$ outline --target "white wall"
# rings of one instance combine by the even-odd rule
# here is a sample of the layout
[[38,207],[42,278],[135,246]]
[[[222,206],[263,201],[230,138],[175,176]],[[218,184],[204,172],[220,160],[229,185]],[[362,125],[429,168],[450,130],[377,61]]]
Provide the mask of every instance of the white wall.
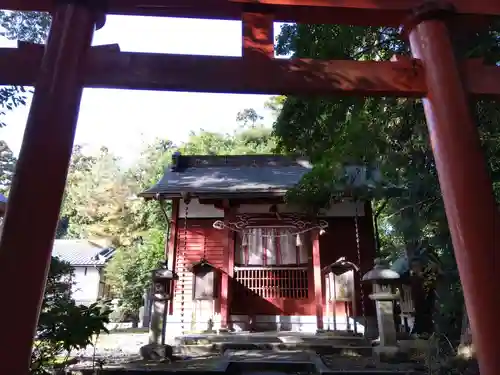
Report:
[[100,269],[92,266],[85,267],[75,266],[74,269],[74,284],[72,288],[72,296],[77,304],[88,304],[92,303],[96,301],[98,297],[100,276]]
[[[364,202],[355,202],[345,201],[333,205],[329,210],[324,212],[322,216],[329,217],[350,217],[354,216],[357,208],[358,216],[364,216]],[[188,206],[188,218],[224,218],[224,210],[215,208],[212,204],[203,205],[199,203],[198,199],[193,199]],[[238,209],[238,213],[268,213],[271,206],[270,204],[243,204]],[[284,204],[278,204],[278,211],[284,213],[291,213],[299,211],[292,207]],[[185,203],[181,200],[179,208],[179,217],[184,219],[185,213]]]

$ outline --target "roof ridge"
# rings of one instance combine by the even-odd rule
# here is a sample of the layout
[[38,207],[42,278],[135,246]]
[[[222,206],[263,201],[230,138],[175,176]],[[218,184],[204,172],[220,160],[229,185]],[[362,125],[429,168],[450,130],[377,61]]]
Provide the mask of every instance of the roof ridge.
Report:
[[308,158],[297,155],[263,154],[229,155],[183,155],[179,153],[172,156],[171,170],[180,172],[190,168],[226,167],[280,167],[297,166],[305,162],[309,162]]

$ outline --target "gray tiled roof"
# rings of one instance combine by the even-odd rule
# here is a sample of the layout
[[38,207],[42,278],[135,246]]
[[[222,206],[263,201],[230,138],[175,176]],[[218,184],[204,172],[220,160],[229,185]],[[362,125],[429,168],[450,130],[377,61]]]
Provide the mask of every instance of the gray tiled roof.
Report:
[[173,167],[168,167],[162,179],[154,186],[142,193],[142,197],[154,197],[158,194],[165,196],[177,196],[183,192],[188,192],[194,195],[240,194],[269,195],[282,195],[290,188],[297,184],[305,173],[311,170],[312,166],[306,159],[271,155],[247,155],[245,156],[179,156],[180,160],[174,160]]
[[112,255],[114,251],[113,249],[102,247],[86,240],[70,240],[60,239],[54,241],[52,255],[57,257],[62,260],[68,262],[74,266],[103,266]]

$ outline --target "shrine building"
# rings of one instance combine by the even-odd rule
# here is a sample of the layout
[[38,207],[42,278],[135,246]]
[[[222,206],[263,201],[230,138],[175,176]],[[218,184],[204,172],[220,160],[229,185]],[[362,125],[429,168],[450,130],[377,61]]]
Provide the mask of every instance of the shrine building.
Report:
[[221,327],[237,331],[270,330],[313,332],[320,330],[347,330],[363,333],[367,321],[374,321],[374,309],[368,296],[371,287],[365,285],[361,287],[360,276],[373,266],[375,255],[374,224],[370,201],[354,201],[346,195],[314,218],[284,202],[285,194],[313,167],[307,159],[272,155],[218,156],[185,156],[176,152],[161,181],[140,195],[147,199],[170,200],[172,204],[170,235],[166,251],[169,268],[180,276],[174,285],[173,302],[168,306],[167,331],[179,334],[210,329],[219,319]]

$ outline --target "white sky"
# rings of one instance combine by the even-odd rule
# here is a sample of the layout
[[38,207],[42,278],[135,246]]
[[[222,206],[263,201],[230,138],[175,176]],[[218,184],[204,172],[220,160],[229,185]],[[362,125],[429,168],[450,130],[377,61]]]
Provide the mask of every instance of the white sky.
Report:
[[[168,139],[178,143],[186,140],[190,131],[202,129],[221,132],[230,132],[234,129],[237,112],[245,108],[252,108],[265,117],[264,122],[268,124],[272,122],[271,114],[264,109],[264,102],[270,97],[262,95],[238,95],[114,90],[94,89],[85,89],[81,105],[75,144],[84,144],[93,149],[105,145],[128,163],[133,161],[144,144],[150,142],[157,137]],[[108,16],[107,22],[104,28],[96,32],[93,45],[119,43],[122,51],[204,55],[241,56],[241,22],[187,19],[142,17]],[[19,151],[28,114],[29,106],[14,109],[5,116],[6,127],[0,130],[0,138],[6,141],[17,156]],[[0,47],[15,47],[16,42],[0,39]],[[275,25],[275,35],[279,29],[279,25]]]

